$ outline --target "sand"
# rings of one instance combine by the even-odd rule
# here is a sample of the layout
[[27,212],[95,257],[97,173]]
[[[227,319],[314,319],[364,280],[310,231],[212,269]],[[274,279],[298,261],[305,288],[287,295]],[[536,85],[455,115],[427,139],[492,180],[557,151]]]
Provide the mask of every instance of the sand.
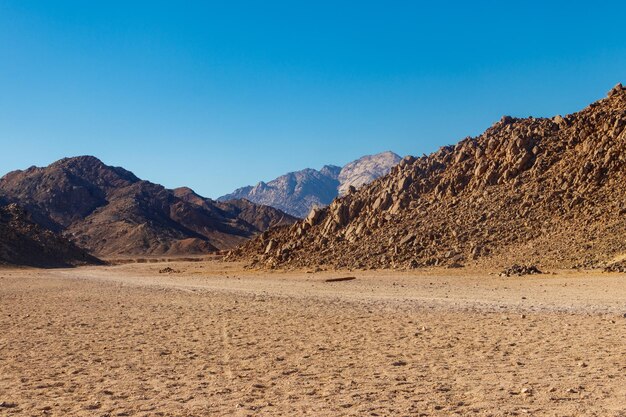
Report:
[[[246,416],[250,415],[459,416],[626,416],[626,276],[618,274],[579,273],[503,278],[478,271],[450,270],[407,272],[264,272],[243,270],[241,265],[209,261],[127,265],[54,270],[0,269],[0,415],[109,416]],[[350,276],[357,279],[331,283],[324,280]],[[165,266],[181,272],[159,273]]]

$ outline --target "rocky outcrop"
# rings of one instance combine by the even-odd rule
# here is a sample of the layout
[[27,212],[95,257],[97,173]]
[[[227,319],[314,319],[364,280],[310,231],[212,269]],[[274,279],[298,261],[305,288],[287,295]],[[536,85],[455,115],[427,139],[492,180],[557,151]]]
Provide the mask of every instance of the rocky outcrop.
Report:
[[65,267],[89,264],[101,264],[100,260],[80,249],[66,239],[49,230],[43,228],[34,222],[24,209],[14,204],[5,205],[0,202],[0,264],[42,267]]
[[619,84],[603,99],[574,114],[549,118],[514,118],[506,116],[478,137],[464,139],[454,146],[447,146],[428,156],[404,158],[389,174],[358,190],[348,194],[292,226],[266,233],[232,253],[232,258],[249,258],[254,265],[269,267],[306,267],[322,265],[350,268],[414,268],[437,265],[442,266],[531,264],[564,267],[599,265],[607,259],[626,253],[626,119],[626,90]]
[[261,181],[255,186],[249,186],[238,189],[230,194],[220,197],[217,201],[223,201],[235,199],[246,199],[255,203],[275,207],[296,217],[303,218],[314,208],[327,206],[341,193],[346,193],[351,187],[358,188],[389,172],[400,160],[399,156],[391,152],[384,152],[379,154],[365,156],[342,167],[331,165],[324,166],[321,170],[309,169],[289,173],[279,177],[267,183]]
[[294,220],[275,209],[259,208],[267,218],[252,224],[244,218],[254,208],[218,203],[201,197],[191,191],[171,191],[160,185],[141,180],[125,169],[105,165],[95,157],[83,156],[60,160],[44,168],[32,167],[24,171],[11,172],[0,179],[0,193],[7,201],[17,203],[27,209],[36,223],[63,235],[81,247],[99,256],[161,254],[181,254],[204,253],[234,247],[264,230],[264,224],[280,224],[279,217],[284,224]]

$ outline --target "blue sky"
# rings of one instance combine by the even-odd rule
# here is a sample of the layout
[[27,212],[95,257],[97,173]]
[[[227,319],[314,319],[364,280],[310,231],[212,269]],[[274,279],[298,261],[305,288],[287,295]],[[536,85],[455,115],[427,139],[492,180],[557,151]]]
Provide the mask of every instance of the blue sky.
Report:
[[517,116],[548,116],[573,112],[604,96],[616,82],[626,83],[626,30],[621,22],[626,12],[625,2],[519,2],[317,1],[313,2],[205,1],[56,1],[0,0],[0,174],[32,165],[46,165],[61,157],[91,154],[112,165],[124,166],[143,178],[172,187],[187,185],[206,196],[216,197],[244,185],[271,179],[284,172],[331,163],[340,165],[365,154],[392,150],[402,155],[427,153],[471,135],[477,135],[505,114]]

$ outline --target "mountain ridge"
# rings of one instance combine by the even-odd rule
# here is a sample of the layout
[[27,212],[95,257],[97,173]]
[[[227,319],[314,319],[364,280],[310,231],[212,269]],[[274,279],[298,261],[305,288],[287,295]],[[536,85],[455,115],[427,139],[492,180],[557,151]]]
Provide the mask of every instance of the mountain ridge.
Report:
[[43,227],[64,235],[81,247],[101,256],[120,255],[175,254],[206,253],[233,247],[265,229],[264,221],[271,223],[278,217],[285,223],[293,220],[272,207],[261,210],[263,217],[254,224],[241,218],[241,213],[253,209],[247,204],[234,211],[234,205],[218,204],[206,198],[203,205],[193,204],[177,196],[175,192],[164,187],[138,178],[131,172],[123,168],[108,166],[92,155],[60,159],[46,167],[32,167],[22,171],[13,171],[0,178],[0,193],[7,201],[19,204],[31,213],[33,220]]
[[388,172],[401,158],[390,150],[377,154],[364,156],[341,167],[333,165],[325,165],[319,170],[309,168],[284,174],[268,182],[261,181],[256,184],[239,188],[230,193],[218,198],[218,202],[236,198],[244,198],[256,203],[267,205],[277,208],[296,217],[304,218],[315,207],[323,207],[329,204],[338,196],[348,191],[351,186],[357,188]]

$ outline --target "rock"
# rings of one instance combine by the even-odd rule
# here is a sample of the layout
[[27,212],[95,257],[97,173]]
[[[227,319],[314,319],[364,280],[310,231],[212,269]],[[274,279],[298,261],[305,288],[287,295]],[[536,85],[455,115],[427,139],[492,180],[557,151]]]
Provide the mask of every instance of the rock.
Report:
[[264,253],[267,254],[273,251],[278,247],[278,241],[271,239],[267,245]]
[[622,261],[613,262],[605,266],[603,270],[605,272],[609,272],[626,273],[626,260],[620,260]]
[[618,83],[616,86],[611,89],[608,93],[608,97],[612,97],[621,94],[623,94],[624,90],[624,89],[621,83]]
[[314,226],[317,225],[323,216],[324,212],[322,209],[318,208],[313,208],[310,212],[305,220],[310,226]]
[[180,271],[178,270],[176,270],[170,267],[166,267],[166,268],[161,269],[160,268],[159,273],[163,274],[164,273],[180,273]]
[[532,265],[518,265],[516,264],[512,266],[504,269],[500,274],[500,276],[510,277],[511,276],[520,276],[538,274],[543,274],[536,266]]

